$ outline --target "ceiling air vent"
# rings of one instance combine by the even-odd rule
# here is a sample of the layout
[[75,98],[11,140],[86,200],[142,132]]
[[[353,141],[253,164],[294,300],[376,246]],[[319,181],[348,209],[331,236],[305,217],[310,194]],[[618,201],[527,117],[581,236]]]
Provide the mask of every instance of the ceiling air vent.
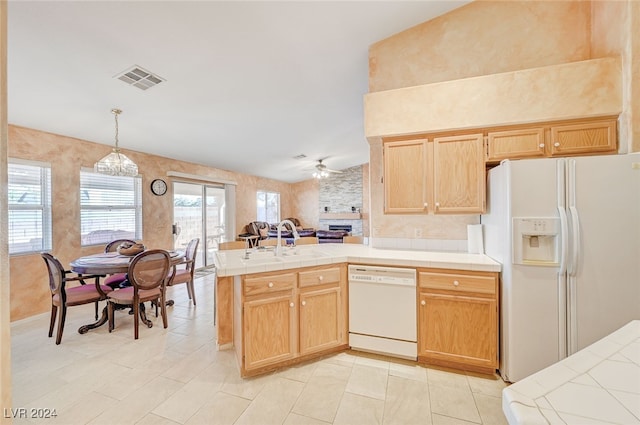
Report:
[[294,156],[293,159],[297,159],[298,160],[306,158],[306,155],[304,154],[301,154]]
[[146,90],[166,80],[138,66],[133,66],[133,67],[115,76],[114,77],[128,84],[136,87],[142,90]]

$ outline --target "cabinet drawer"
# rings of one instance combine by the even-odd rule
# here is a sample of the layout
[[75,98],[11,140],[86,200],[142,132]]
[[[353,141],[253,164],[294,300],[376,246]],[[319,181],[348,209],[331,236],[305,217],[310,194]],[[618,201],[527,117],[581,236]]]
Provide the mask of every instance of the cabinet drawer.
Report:
[[244,294],[248,296],[253,295],[268,293],[284,290],[293,289],[296,284],[296,273],[286,273],[284,274],[245,278],[244,283]]
[[322,285],[334,283],[339,283],[341,276],[341,272],[339,267],[332,267],[319,270],[303,271],[299,273],[299,283],[300,287],[305,287],[318,285]]
[[494,277],[488,276],[479,276],[459,274],[450,274],[427,272],[420,272],[418,277],[420,288],[466,292],[489,294],[495,294],[496,290],[496,282]]

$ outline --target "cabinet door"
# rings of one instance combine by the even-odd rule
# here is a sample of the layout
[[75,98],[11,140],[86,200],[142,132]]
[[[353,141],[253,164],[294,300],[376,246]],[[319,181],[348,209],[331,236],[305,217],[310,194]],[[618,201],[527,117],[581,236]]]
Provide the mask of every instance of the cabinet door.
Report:
[[311,353],[328,349],[340,345],[342,339],[341,335],[342,323],[340,287],[335,287],[322,290],[312,291],[300,294],[300,328],[299,326],[300,337],[299,341],[300,347],[300,354],[304,355]]
[[244,303],[243,321],[244,333],[244,362],[246,371],[293,358],[295,354],[297,328],[296,327],[296,311],[294,299],[292,292],[288,292],[284,294],[256,299]]
[[385,213],[419,213],[426,212],[427,206],[427,167],[426,140],[417,140],[384,142],[384,167]]
[[479,213],[484,212],[485,198],[485,163],[483,153],[483,135],[478,133],[470,135],[434,138],[434,213]]
[[419,356],[429,359],[494,369],[498,367],[497,356],[497,305],[495,299],[424,293],[420,294],[419,309]]
[[590,153],[615,152],[617,148],[616,120],[604,120],[602,121],[556,126],[551,127],[551,138],[550,142],[551,154],[559,156],[564,155],[572,155]]
[[531,128],[487,133],[487,162],[495,162],[507,159],[532,158],[545,156],[545,151],[544,128],[543,127]]

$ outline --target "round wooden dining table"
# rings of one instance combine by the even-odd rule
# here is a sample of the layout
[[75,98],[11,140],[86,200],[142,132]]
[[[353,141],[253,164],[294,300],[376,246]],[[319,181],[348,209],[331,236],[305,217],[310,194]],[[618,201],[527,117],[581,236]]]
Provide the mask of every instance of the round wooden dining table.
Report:
[[[129,265],[134,256],[128,256],[122,255],[116,252],[110,252],[106,253],[101,253],[80,257],[70,262],[70,269],[75,273],[84,275],[86,274],[106,276],[111,274],[128,272]],[[103,309],[101,317],[94,323],[81,326],[78,330],[79,334],[83,334],[106,323],[108,319],[107,308],[106,305]],[[171,266],[176,266],[184,261],[185,255],[183,251],[175,250],[167,250],[170,256]],[[174,301],[170,300],[166,305],[172,305]],[[172,267],[173,270],[171,278],[175,272],[175,267]],[[148,324],[150,322],[143,320]]]

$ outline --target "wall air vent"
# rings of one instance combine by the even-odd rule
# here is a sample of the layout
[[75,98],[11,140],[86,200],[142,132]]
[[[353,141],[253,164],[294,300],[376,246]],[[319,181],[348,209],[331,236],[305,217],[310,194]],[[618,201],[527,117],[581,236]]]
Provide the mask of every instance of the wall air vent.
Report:
[[166,80],[161,77],[146,70],[136,65],[114,76],[114,77],[128,84],[136,87],[142,90],[146,90]]

